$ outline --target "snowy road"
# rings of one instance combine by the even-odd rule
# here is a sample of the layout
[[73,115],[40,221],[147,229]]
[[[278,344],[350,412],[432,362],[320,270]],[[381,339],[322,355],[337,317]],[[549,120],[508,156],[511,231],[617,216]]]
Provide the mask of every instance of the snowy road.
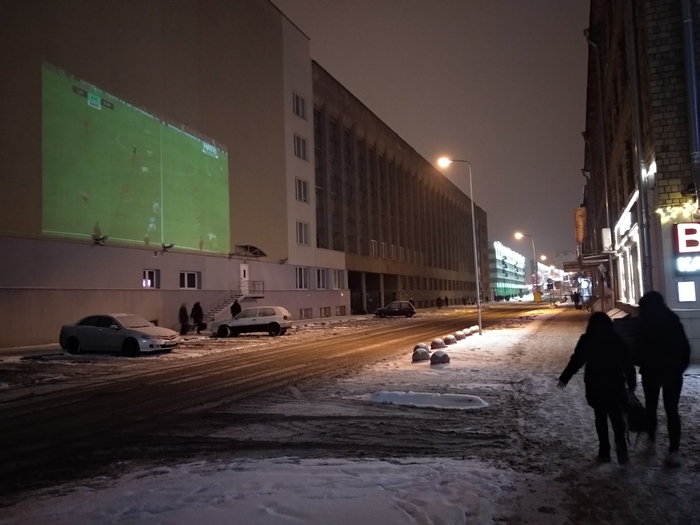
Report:
[[[696,496],[700,480],[700,413],[700,375],[696,366],[688,370],[681,400],[683,466],[677,470],[664,467],[665,419],[660,410],[660,436],[655,452],[642,441],[631,452],[631,463],[624,467],[593,462],[597,449],[592,413],[584,400],[582,374],[576,375],[565,391],[556,390],[556,381],[586,323],[586,312],[563,308],[520,315],[512,310],[481,336],[472,336],[447,349],[452,359],[448,366],[411,363],[410,352],[323,380],[302,381],[270,393],[161,418],[138,439],[122,441],[112,458],[129,458],[90,472],[101,477],[72,483],[41,492],[11,507],[0,508],[0,524],[41,523],[192,523],[194,508],[199,523],[380,523],[389,525],[407,523],[639,524],[700,524],[700,502]],[[426,405],[424,400],[447,395],[480,397],[487,406],[458,410],[438,401]],[[87,458],[68,457],[66,467],[83,459],[94,467],[109,456],[103,451],[87,451]],[[409,404],[397,404],[403,392]]]

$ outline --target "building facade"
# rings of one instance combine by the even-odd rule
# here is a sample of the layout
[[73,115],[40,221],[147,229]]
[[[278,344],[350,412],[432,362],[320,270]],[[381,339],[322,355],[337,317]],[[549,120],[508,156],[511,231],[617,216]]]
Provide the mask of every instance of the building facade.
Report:
[[695,264],[699,244],[694,236],[700,229],[700,218],[697,213],[697,191],[700,187],[700,142],[698,127],[697,29],[700,6],[692,0],[648,0],[636,2],[629,0],[591,0],[589,29],[584,33],[589,45],[584,171],[586,179],[583,203],[587,218],[585,237],[579,245],[581,268],[592,277],[595,297],[601,310],[612,306],[635,307],[645,291],[656,290],[663,294],[669,306],[681,317],[693,347],[693,361],[700,360],[700,308],[696,298],[699,272]]
[[[319,69],[310,59],[308,38],[268,0],[166,2],[162,0],[103,2],[99,10],[85,0],[56,4],[32,0],[1,7],[5,27],[0,41],[0,183],[0,313],[12,329],[0,333],[0,347],[56,342],[60,326],[95,312],[129,311],[167,327],[175,327],[179,305],[199,302],[212,318],[224,316],[234,296],[246,304],[283,304],[296,318],[327,317],[368,310],[389,298],[425,294],[424,302],[446,290],[454,298],[469,294],[474,278],[473,264],[462,244],[467,242],[469,221],[467,199],[335,81],[319,82]],[[478,223],[485,247],[486,215],[479,209]],[[339,102],[350,96],[353,110]]]
[[525,277],[525,270],[526,260],[524,256],[507,247],[498,241],[494,241],[489,250],[489,264],[490,282],[491,300],[507,300],[511,298],[520,297],[528,293]]

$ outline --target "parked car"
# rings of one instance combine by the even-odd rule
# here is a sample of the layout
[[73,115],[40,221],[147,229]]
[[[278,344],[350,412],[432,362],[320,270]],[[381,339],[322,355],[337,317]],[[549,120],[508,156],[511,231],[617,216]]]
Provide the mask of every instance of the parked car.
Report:
[[144,352],[168,352],[177,346],[180,340],[179,334],[173,330],[167,328],[156,326],[142,317],[128,313],[113,313],[87,316],[76,323],[64,325],[61,329],[59,337],[60,346],[71,354],[78,354],[86,350],[101,352],[121,353],[125,355],[134,356]]
[[379,317],[399,316],[412,317],[415,313],[415,307],[408,301],[394,301],[386,306],[378,308],[375,312],[375,315]]
[[288,329],[292,327],[292,316],[284,307],[278,306],[262,306],[243,309],[241,312],[231,319],[217,321],[212,324],[211,331],[221,337],[236,336],[242,333],[265,332],[272,336],[277,336],[284,335]]

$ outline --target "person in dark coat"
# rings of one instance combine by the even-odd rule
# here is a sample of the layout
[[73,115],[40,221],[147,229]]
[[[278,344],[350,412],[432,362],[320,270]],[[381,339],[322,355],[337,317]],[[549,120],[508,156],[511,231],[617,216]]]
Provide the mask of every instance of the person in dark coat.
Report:
[[242,308],[238,301],[236,299],[232,305],[231,304],[230,310],[232,318],[239,314],[241,312]]
[[651,444],[655,442],[657,423],[657,410],[660,391],[663,389],[663,401],[667,419],[669,439],[669,447],[666,462],[676,466],[679,462],[678,452],[680,443],[681,425],[678,407],[683,381],[683,374],[690,362],[690,345],[679,317],[665,303],[663,297],[659,292],[649,291],[639,300],[639,320],[635,343],[636,360],[640,368],[648,421],[648,433]]
[[622,464],[628,463],[628,455],[626,439],[626,429],[623,410],[626,400],[626,387],[633,392],[636,386],[636,373],[631,352],[622,338],[614,329],[612,319],[604,312],[596,312],[590,317],[585,333],[580,338],[567,366],[559,378],[558,388],[563,389],[578,370],[585,365],[584,377],[586,400],[594,410],[595,418],[595,425],[599,440],[599,461],[610,462],[610,445],[608,437],[608,417],[613,428],[618,462]]
[[197,330],[197,334],[201,334],[201,329],[203,321],[203,317],[204,317],[202,308],[199,302],[196,302],[193,306],[192,310],[190,315]]
[[438,309],[440,309],[441,308],[443,304],[442,299],[439,295],[435,303]]
[[579,305],[581,297],[578,291],[574,291],[571,295],[572,300],[576,309],[580,309]]
[[187,304],[183,303],[182,304],[179,310],[178,317],[179,322],[181,326],[180,329],[180,335],[187,335],[189,328],[189,318],[186,305]]

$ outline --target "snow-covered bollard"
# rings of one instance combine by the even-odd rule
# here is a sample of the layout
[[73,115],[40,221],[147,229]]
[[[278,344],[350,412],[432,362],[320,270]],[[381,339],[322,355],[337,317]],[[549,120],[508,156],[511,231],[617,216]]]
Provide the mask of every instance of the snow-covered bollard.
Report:
[[445,344],[443,340],[439,338],[436,338],[436,339],[432,341],[430,348],[433,350],[438,349],[445,348]]
[[435,352],[430,356],[430,361],[431,365],[442,364],[446,364],[450,362],[450,357],[444,350],[439,350]]
[[466,338],[466,336],[463,331],[459,330],[461,331],[456,331],[454,335],[455,335],[455,337],[458,341]]
[[457,343],[457,340],[455,336],[451,334],[444,337],[444,343],[447,345],[452,345]]
[[430,352],[425,348],[421,347],[417,347],[413,352],[412,357],[412,362],[426,361],[431,359]]
[[420,342],[419,343],[415,345],[413,350],[415,351],[419,349],[420,348],[422,348],[429,352],[430,350],[430,348],[426,343]]
[[466,337],[470,336],[472,333],[471,329],[469,328],[465,328],[463,331],[463,332],[465,336]]
[[478,333],[479,331],[479,326],[477,325],[473,325],[475,326],[470,327],[470,330],[472,334],[474,333]]

